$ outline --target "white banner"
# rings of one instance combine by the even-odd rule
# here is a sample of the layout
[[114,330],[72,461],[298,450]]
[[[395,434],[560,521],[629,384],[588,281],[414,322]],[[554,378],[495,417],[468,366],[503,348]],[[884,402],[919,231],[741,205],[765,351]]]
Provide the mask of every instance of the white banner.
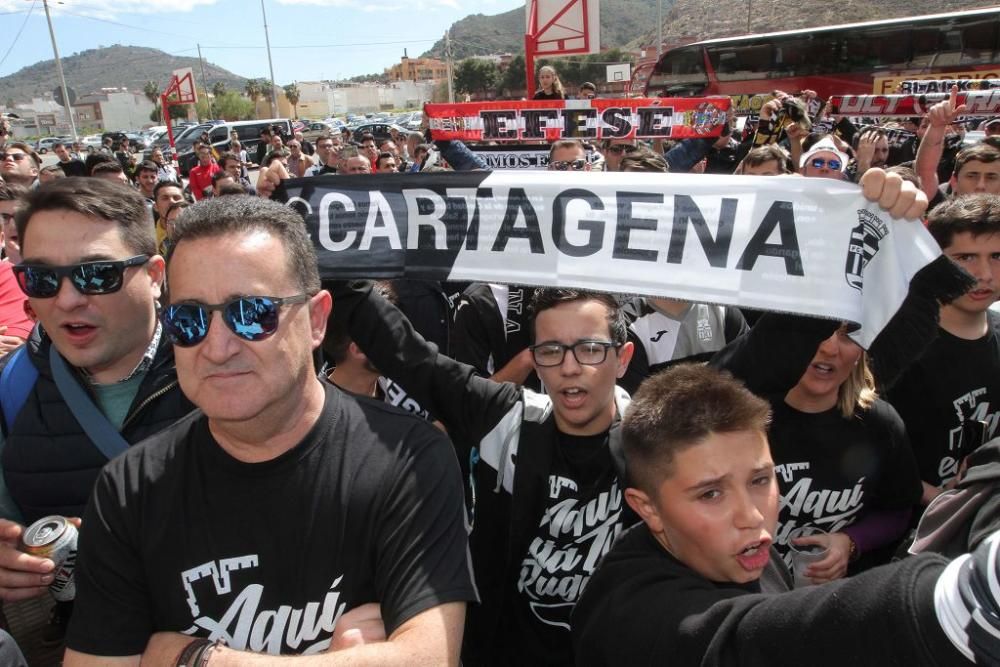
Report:
[[401,277],[567,287],[658,296],[819,316],[862,324],[855,338],[866,348],[901,304],[913,274],[941,253],[936,243],[919,221],[896,221],[862,196],[858,186],[825,179],[624,173],[535,172],[528,180],[522,173],[497,171],[374,176],[333,176],[287,181],[279,194],[303,214],[318,251],[321,274],[326,278]]

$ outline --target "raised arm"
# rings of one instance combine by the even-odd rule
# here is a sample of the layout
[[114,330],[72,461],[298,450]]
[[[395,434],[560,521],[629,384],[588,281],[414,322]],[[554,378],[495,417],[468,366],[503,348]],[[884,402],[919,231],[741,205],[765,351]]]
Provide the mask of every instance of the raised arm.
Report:
[[948,99],[933,105],[928,113],[929,125],[919,145],[914,166],[920,181],[921,188],[930,201],[934,198],[940,185],[937,172],[938,165],[943,154],[944,139],[947,127],[953,123],[955,119],[966,111],[966,105],[957,105],[958,87],[953,85]]

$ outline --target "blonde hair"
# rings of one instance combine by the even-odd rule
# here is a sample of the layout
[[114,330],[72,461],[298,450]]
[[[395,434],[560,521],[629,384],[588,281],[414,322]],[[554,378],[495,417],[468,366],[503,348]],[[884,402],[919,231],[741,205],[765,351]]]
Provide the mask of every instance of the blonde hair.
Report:
[[867,352],[863,352],[861,356],[849,375],[839,387],[837,406],[843,416],[848,419],[853,417],[856,409],[866,410],[870,408],[878,397],[875,387],[874,377],[869,366]]
[[[546,65],[539,68],[538,72],[539,76],[544,72],[547,72],[552,74],[554,78],[552,86],[553,91],[561,98],[565,98],[565,92],[563,86],[556,70],[552,66]],[[541,87],[540,90],[545,91]]]

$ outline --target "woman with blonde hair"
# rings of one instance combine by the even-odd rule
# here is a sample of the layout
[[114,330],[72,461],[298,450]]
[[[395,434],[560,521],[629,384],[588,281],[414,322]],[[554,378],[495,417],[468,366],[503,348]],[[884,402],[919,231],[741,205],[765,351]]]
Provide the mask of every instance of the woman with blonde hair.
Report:
[[[741,354],[749,365],[737,371],[751,388],[770,401],[774,415],[768,434],[780,493],[779,522],[773,544],[791,565],[791,549],[809,547],[827,550],[825,556],[796,576],[819,584],[840,578],[887,560],[886,554],[906,533],[912,507],[919,501],[922,490],[916,462],[902,420],[892,406],[878,397],[866,353],[848,334],[847,325],[814,321],[808,326],[817,333],[804,338],[791,317],[769,314],[761,318],[749,334],[756,341]],[[769,382],[778,375],[783,378],[780,382]]]
[[546,65],[540,68],[537,75],[539,86],[532,99],[539,100],[560,100],[565,99],[565,91],[556,71],[552,66]]

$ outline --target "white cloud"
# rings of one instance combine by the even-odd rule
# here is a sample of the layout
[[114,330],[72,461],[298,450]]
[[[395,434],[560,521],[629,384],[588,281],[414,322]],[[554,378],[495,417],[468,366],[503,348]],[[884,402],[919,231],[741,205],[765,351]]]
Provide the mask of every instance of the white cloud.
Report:
[[[109,19],[128,14],[146,14],[190,12],[200,6],[217,4],[218,0],[85,0],[81,2],[69,2],[64,5],[54,2],[50,4],[50,12],[54,15],[69,13]],[[0,12],[25,10],[31,6],[24,0],[0,0]],[[42,15],[42,2],[38,0],[34,11]]]
[[[399,5],[385,6],[377,6],[365,0],[277,0],[278,4],[289,5],[301,5],[331,7],[349,7],[368,12],[381,11],[393,11],[403,7]],[[417,0],[406,5],[407,9],[420,11],[441,8],[460,9],[458,0]]]

